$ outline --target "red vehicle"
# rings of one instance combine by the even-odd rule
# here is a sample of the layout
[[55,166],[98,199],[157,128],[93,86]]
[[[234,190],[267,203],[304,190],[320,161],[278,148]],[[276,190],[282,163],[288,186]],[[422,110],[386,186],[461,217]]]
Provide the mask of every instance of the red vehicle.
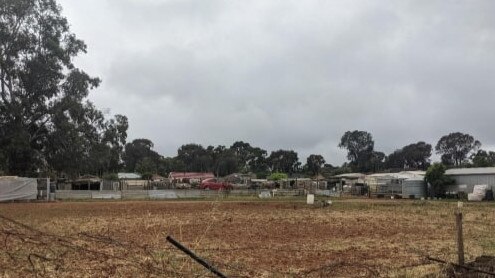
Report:
[[233,188],[231,184],[230,183],[222,182],[221,182],[214,178],[209,178],[211,179],[206,179],[202,181],[199,188],[201,189],[218,190],[230,190]]

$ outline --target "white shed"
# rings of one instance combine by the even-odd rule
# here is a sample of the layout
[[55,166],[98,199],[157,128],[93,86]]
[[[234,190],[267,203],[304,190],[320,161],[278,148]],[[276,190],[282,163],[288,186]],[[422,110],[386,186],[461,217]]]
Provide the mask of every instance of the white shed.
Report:
[[466,190],[466,193],[472,193],[473,191],[474,185],[487,185],[489,189],[495,189],[495,167],[482,167],[478,168],[466,168],[448,169],[445,174],[455,180],[455,185],[449,187],[447,191],[462,191]]

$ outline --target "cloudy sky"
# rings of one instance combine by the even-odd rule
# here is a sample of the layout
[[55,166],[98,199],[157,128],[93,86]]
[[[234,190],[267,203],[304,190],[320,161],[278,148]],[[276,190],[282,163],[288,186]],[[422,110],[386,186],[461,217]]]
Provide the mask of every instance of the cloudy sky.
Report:
[[388,153],[407,144],[423,140],[434,145],[442,135],[455,131],[470,133],[482,142],[485,148],[494,149],[495,140],[495,1],[431,1],[369,1],[253,0],[247,1],[215,0],[60,0],[64,14],[68,19],[74,32],[88,44],[88,53],[77,59],[77,65],[104,81],[89,97],[99,108],[108,108],[111,114],[125,114],[130,122],[129,139],[144,137],[153,140],[157,151],[168,156],[175,155],[179,145],[192,142],[207,145],[230,145],[239,139],[271,151],[280,148],[297,150],[302,160],[312,153],[322,154],[332,165],[345,162],[345,152],[336,146],[344,131],[357,129],[371,132],[375,140],[376,149]]

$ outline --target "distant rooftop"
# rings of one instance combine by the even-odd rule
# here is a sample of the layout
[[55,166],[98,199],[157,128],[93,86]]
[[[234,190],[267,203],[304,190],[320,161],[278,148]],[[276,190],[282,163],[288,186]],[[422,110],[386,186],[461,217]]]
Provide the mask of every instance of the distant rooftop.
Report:
[[346,173],[342,174],[334,176],[334,177],[343,178],[350,178],[350,179],[354,178],[356,179],[364,177],[365,175],[361,173]]
[[118,173],[118,179],[141,179],[141,175],[134,173]]
[[448,169],[445,174],[448,175],[495,175],[495,167],[481,167],[479,168],[466,168]]
[[200,179],[213,178],[215,177],[213,173],[209,172],[208,173],[198,172],[170,172],[169,174],[169,178],[174,179],[186,178],[193,179]]
[[366,176],[370,178],[383,179],[390,179],[411,180],[423,180],[426,172],[424,171],[401,171],[403,172],[391,173],[377,173]]

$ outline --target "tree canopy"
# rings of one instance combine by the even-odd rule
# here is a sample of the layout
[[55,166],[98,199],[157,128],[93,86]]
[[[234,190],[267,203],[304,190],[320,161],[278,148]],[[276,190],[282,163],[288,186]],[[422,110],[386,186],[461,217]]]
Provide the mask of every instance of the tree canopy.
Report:
[[491,167],[495,166],[495,152],[491,151],[479,150],[476,153],[472,154],[471,158],[472,162],[472,166],[477,167]]
[[77,175],[83,172],[99,173],[119,168],[121,150],[127,135],[127,118],[119,115],[114,119],[106,120],[101,112],[91,103],[85,100],[90,90],[98,86],[101,80],[90,76],[73,64],[74,58],[81,53],[86,53],[86,45],[70,31],[68,22],[61,14],[61,9],[54,0],[24,1],[5,0],[0,3],[0,156],[4,159],[3,166],[5,173],[16,175],[35,175],[37,171],[62,172],[72,175]]
[[374,142],[372,136],[369,132],[363,131],[353,130],[355,131],[347,131],[341,138],[341,140],[338,146],[347,150],[347,157],[350,161],[351,167],[358,171],[367,171],[371,170],[371,161],[373,157],[374,147]]
[[320,172],[325,163],[325,159],[320,155],[312,154],[308,156],[307,161],[307,167],[311,174],[315,176],[317,176]]
[[436,152],[441,155],[442,162],[447,165],[459,166],[463,164],[468,158],[470,153],[475,152],[481,147],[481,143],[472,136],[468,134],[464,134],[459,132],[455,132],[441,137],[437,144],[435,148]]
[[404,169],[414,169],[425,170],[429,167],[430,163],[430,159],[432,152],[432,146],[424,142],[421,141],[416,143],[410,144],[400,149],[395,151],[388,156],[386,160],[386,163],[389,168]]
[[434,163],[427,169],[425,177],[425,181],[431,185],[433,195],[436,197],[443,197],[445,194],[445,186],[455,183],[452,179],[446,176],[445,177],[446,166],[440,163]]
[[296,172],[301,163],[298,160],[298,156],[296,152],[292,150],[278,150],[272,152],[268,158],[268,164],[270,167],[272,172],[281,172],[291,174]]

